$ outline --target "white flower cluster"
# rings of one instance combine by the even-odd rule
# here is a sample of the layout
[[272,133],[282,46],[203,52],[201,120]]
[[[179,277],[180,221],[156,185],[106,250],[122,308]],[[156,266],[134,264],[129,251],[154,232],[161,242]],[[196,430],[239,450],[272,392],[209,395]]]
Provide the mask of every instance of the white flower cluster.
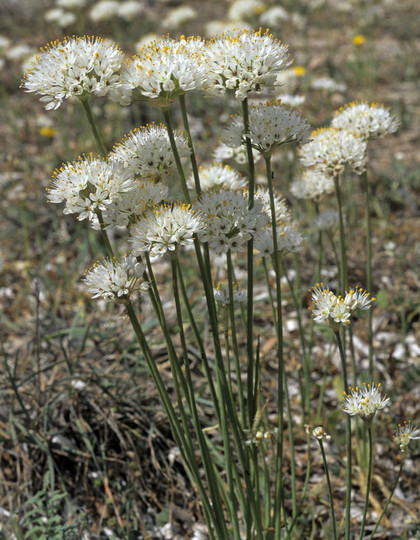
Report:
[[[242,188],[246,186],[246,179],[242,177],[238,172],[227,165],[215,164],[207,167],[200,167],[199,172],[200,188],[205,191],[213,188],[234,189]],[[193,174],[188,179],[187,184],[189,188],[194,188],[195,186]]]
[[[300,232],[296,228],[294,224],[283,224],[279,223],[276,228],[277,246],[277,250],[279,254],[284,255],[288,253],[295,253],[300,251],[303,246],[304,238]],[[260,256],[267,259],[271,258],[275,252],[274,239],[271,225],[265,228],[265,230],[255,236],[254,247]]]
[[291,64],[287,52],[287,46],[282,44],[267,32],[257,31],[249,31],[245,29],[238,29],[233,31],[225,33],[211,41],[204,51],[203,61],[206,65],[206,79],[204,83],[204,91],[210,95],[222,95],[229,89],[235,91],[235,97],[241,100],[245,99],[251,91],[256,92],[261,92],[264,85],[270,85],[274,84],[277,74]]
[[[137,261],[136,257],[131,255],[122,257],[120,260],[114,259],[106,259],[100,263],[96,263],[87,273],[83,280],[89,292],[93,294],[93,298],[103,297],[106,300],[114,299],[121,302],[128,300],[130,295],[138,281],[145,271],[145,266]],[[140,285],[141,290],[147,289],[148,284],[144,282]]]
[[315,168],[310,168],[305,170],[291,182],[290,189],[291,193],[298,199],[308,199],[319,200],[322,195],[332,193],[334,190],[334,183],[331,177]]
[[210,248],[217,253],[224,253],[228,251],[237,252],[244,250],[248,241],[259,231],[265,228],[268,222],[268,217],[261,202],[256,199],[253,207],[249,208],[248,190],[239,190],[218,189],[203,192],[194,206],[205,216],[206,227],[198,235],[200,241],[209,243]]
[[410,440],[420,439],[420,431],[417,427],[413,426],[412,422],[408,422],[404,421],[403,424],[398,424],[397,428],[393,437],[394,442],[399,446],[402,452],[405,452]]
[[[290,223],[291,219],[290,215],[290,211],[286,203],[285,199],[281,197],[276,193],[274,192],[273,196],[274,202],[274,208],[275,218],[277,223]],[[270,197],[268,188],[257,186],[255,193],[255,199],[261,201],[263,205],[263,209],[267,214],[271,222],[272,214],[271,216]]]
[[337,110],[331,124],[333,128],[351,131],[356,135],[365,139],[380,138],[395,132],[399,126],[399,121],[389,110],[380,104],[354,101]]
[[369,384],[363,383],[363,387],[350,388],[350,394],[343,393],[343,411],[352,416],[358,415],[369,427],[377,410],[385,409],[391,399],[382,396],[381,391],[380,384],[376,385],[375,383]]
[[183,203],[175,204],[169,205],[156,205],[148,212],[143,216],[137,220],[130,230],[130,243],[132,247],[134,255],[139,255],[143,252],[147,252],[153,257],[160,257],[164,255],[168,252],[175,252],[179,246],[187,246],[192,244],[195,238],[205,227],[205,222],[200,213],[195,211],[191,206]]
[[47,191],[47,197],[51,203],[60,203],[65,201],[66,205],[64,210],[65,214],[77,213],[79,220],[87,219],[97,224],[97,211],[105,211],[110,204],[123,193],[130,191],[136,187],[136,183],[129,171],[125,170],[121,164],[117,162],[112,163],[101,158],[90,156],[83,156],[55,171],[51,182],[51,186]]
[[338,212],[334,210],[326,210],[319,214],[314,218],[314,222],[317,229],[321,231],[328,230],[333,230],[337,228],[339,223],[339,219]]
[[[228,305],[230,301],[229,290],[227,286],[216,285],[218,286],[213,287],[213,292],[215,301],[222,305]],[[233,303],[242,303],[246,301],[247,297],[247,293],[246,289],[240,288],[234,286],[233,293]]]
[[106,96],[119,80],[119,71],[123,61],[124,55],[114,43],[100,38],[86,36],[75,38],[65,38],[62,42],[58,41],[53,42],[46,46],[27,71],[22,85],[27,92],[35,92],[43,97],[39,100],[46,103],[46,110],[57,109],[65,99],[75,96],[82,96],[86,94],[93,94],[97,96]]
[[[102,214],[104,224],[107,228],[119,226],[128,226],[145,213],[147,209],[159,203],[167,197],[169,191],[167,186],[161,182],[147,179],[136,181],[134,187],[129,191],[119,193],[105,208]],[[92,228],[98,228],[98,224],[94,223]]]
[[[121,162],[125,168],[132,174],[144,178],[152,178],[161,177],[169,173],[175,166],[175,159],[172,151],[169,137],[165,126],[151,124],[146,126],[135,129],[128,134],[124,136],[121,142],[115,145],[109,156],[109,160],[113,162]],[[183,135],[175,133],[175,140],[180,157],[188,157],[190,153],[185,137]]]
[[310,126],[302,116],[292,109],[280,104],[280,101],[271,101],[264,104],[260,104],[249,107],[249,133],[244,133],[244,125],[243,118],[237,115],[233,116],[229,124],[222,134],[222,142],[228,146],[235,148],[246,143],[247,137],[251,142],[252,147],[265,155],[270,155],[274,147],[290,142],[295,141],[302,143],[308,142],[311,131]]
[[124,65],[119,83],[113,90],[110,98],[122,105],[129,105],[134,96],[144,99],[153,99],[157,103],[161,102],[165,105],[176,97],[192,90],[200,89],[205,75],[205,66],[199,60],[199,54],[206,44],[199,38],[182,39],[177,41],[169,38],[161,38],[144,45],[135,56]]
[[[241,145],[235,148],[232,148],[221,142],[214,150],[213,157],[217,162],[225,160],[232,159],[239,164],[245,164],[247,161],[247,151],[245,146]],[[253,149],[253,156],[255,162],[262,156],[259,152]]]
[[360,174],[365,170],[366,164],[366,142],[361,138],[346,130],[340,130],[333,128],[322,128],[311,133],[311,141],[299,149],[300,160],[304,166],[310,167],[314,166],[322,173],[333,177],[343,171],[346,165],[350,166],[356,173]]
[[356,288],[349,291],[344,298],[336,295],[321,283],[311,289],[312,298],[312,313],[314,320],[318,322],[325,321],[331,326],[333,330],[337,330],[340,324],[346,325],[350,324],[350,317],[356,309],[366,310],[370,309],[372,302],[376,299],[371,297],[369,293],[360,288]]

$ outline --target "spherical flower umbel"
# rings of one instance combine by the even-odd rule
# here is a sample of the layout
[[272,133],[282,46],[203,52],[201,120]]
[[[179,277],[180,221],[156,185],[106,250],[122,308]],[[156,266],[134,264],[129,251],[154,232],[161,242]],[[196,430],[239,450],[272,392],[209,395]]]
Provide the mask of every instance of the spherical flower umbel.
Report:
[[[116,144],[108,156],[110,161],[115,162],[121,162],[124,167],[132,174],[143,178],[158,178],[168,174],[176,165],[169,138],[166,127],[163,125],[150,124],[136,129],[124,136],[121,142]],[[175,133],[175,140],[179,154],[181,158],[188,157],[190,153],[185,137],[181,134]]]
[[47,45],[26,72],[22,86],[28,92],[35,92],[42,96],[40,101],[46,103],[46,110],[57,109],[64,100],[73,96],[82,97],[89,94],[100,96],[106,96],[119,80],[119,71],[124,58],[122,51],[112,42],[95,37],[86,36],[82,37],[66,38],[61,42],[57,40]]
[[275,147],[289,142],[296,141],[302,143],[308,142],[311,131],[311,128],[304,118],[295,111],[273,100],[264,104],[253,105],[249,107],[249,133],[245,134],[243,120],[241,116],[236,115],[232,116],[229,124],[222,133],[222,142],[231,147],[235,148],[242,144],[246,144],[247,137],[251,142],[252,147],[266,156],[270,155]]
[[259,231],[264,229],[268,222],[268,216],[263,209],[263,205],[259,200],[255,199],[253,208],[249,208],[248,190],[213,189],[202,193],[194,205],[204,216],[206,224],[205,228],[199,232],[198,237],[202,242],[208,242],[211,249],[218,253],[226,253],[229,249],[233,252],[239,252],[244,250],[248,241]]
[[359,175],[365,170],[366,164],[366,142],[360,137],[358,137],[350,131],[331,128],[322,128],[311,133],[311,141],[299,149],[299,157],[301,162],[304,166],[311,167],[313,166],[322,173],[331,176],[335,176],[342,172],[347,165]]
[[[304,238],[302,235],[293,224],[283,224],[279,223],[276,228],[277,244],[277,250],[279,254],[286,255],[289,253],[298,253],[303,247]],[[273,255],[275,250],[273,233],[271,225],[256,235],[254,239],[254,248],[259,256],[269,260]]]
[[394,442],[400,447],[402,453],[406,453],[406,448],[412,439],[413,440],[420,439],[420,430],[413,426],[412,421],[408,422],[404,421],[403,424],[398,424],[393,437]]
[[237,99],[244,100],[250,92],[261,92],[264,85],[274,85],[277,74],[291,64],[287,52],[287,46],[283,44],[266,31],[250,31],[242,28],[227,32],[211,41],[203,52],[203,61],[206,67],[206,77],[203,88],[208,95],[223,95],[227,89],[234,91]]
[[351,131],[356,135],[365,139],[380,138],[395,132],[398,128],[400,123],[397,117],[392,114],[389,109],[380,104],[354,101],[345,105],[336,112],[331,124],[333,128]]
[[[246,179],[240,176],[239,172],[226,165],[218,164],[199,168],[199,174],[200,186],[203,191],[214,188],[231,189],[238,189],[246,186]],[[188,188],[195,188],[194,177],[192,174],[187,181]]]
[[344,298],[336,295],[322,284],[319,284],[310,291],[312,295],[312,315],[315,322],[325,321],[334,331],[338,331],[341,324],[345,326],[350,324],[350,315],[357,309],[366,310],[370,308],[372,303],[375,299],[371,297],[369,293],[360,288],[356,288],[349,291]]
[[371,425],[373,418],[377,411],[385,408],[389,403],[390,399],[386,397],[382,397],[380,383],[376,385],[375,383],[369,384],[363,383],[362,388],[349,388],[350,393],[343,392],[343,411],[352,416],[358,415],[369,426]]
[[200,38],[191,37],[186,39],[175,40],[168,38],[157,39],[144,45],[123,67],[120,82],[111,95],[111,99],[119,101],[121,105],[128,105],[134,97],[153,100],[154,104],[166,107],[178,96],[201,87],[205,74],[205,67],[199,59],[201,50],[206,46]]
[[131,236],[130,241],[134,255],[139,255],[144,252],[148,252],[151,257],[159,257],[168,253],[175,253],[179,246],[187,246],[192,244],[195,238],[205,227],[205,223],[201,214],[195,210],[189,205],[182,203],[175,203],[171,205],[155,205],[131,227],[130,232]]
[[292,181],[290,188],[291,193],[298,199],[311,199],[318,201],[324,194],[328,194],[334,192],[334,183],[332,178],[326,174],[321,172],[318,169],[310,168],[305,170]]
[[[130,191],[122,192],[107,205],[102,213],[103,222],[106,228],[115,227],[127,227],[138,219],[149,208],[165,199],[168,194],[168,186],[160,182],[146,179],[144,180],[137,180]],[[94,223],[93,228],[97,228]]]
[[[112,299],[123,303],[128,300],[135,287],[145,270],[145,266],[137,261],[136,257],[129,255],[124,256],[120,259],[105,259],[104,261],[96,263],[87,273],[83,280],[89,292],[93,294],[93,298],[97,298],[101,297],[108,301]],[[148,284],[144,282],[140,285],[141,290],[147,289]]]
[[54,172],[50,187],[47,191],[47,196],[50,202],[55,203],[66,202],[64,214],[78,213],[78,220],[88,219],[97,225],[97,211],[102,212],[124,192],[130,191],[136,187],[136,183],[131,173],[123,168],[122,164],[117,162],[111,163],[99,157],[91,155],[80,157],[76,160],[61,167]]

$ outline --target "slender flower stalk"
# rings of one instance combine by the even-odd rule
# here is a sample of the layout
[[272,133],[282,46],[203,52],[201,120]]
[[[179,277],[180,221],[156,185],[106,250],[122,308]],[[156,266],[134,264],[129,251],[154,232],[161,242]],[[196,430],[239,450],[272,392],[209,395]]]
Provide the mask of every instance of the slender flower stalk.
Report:
[[317,427],[312,432],[314,436],[318,441],[320,448],[322,456],[323,461],[324,469],[326,476],[329,498],[330,502],[331,518],[331,522],[333,533],[333,539],[336,540],[337,538],[336,523],[334,507],[334,502],[331,483],[330,478],[329,471],[324,448],[323,443],[323,438],[327,441],[331,440],[331,436],[326,433],[322,427]]
[[364,532],[366,520],[368,506],[369,502],[369,498],[371,487],[372,476],[373,466],[373,445],[372,428],[367,426],[368,436],[368,445],[369,449],[368,450],[369,454],[368,463],[368,471],[366,483],[366,490],[364,507],[361,528],[360,533],[359,540],[363,539]]

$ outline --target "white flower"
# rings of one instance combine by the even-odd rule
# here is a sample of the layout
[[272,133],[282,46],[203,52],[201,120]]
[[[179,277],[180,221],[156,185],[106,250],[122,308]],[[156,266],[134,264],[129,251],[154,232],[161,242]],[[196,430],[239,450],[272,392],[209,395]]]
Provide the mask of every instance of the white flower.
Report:
[[203,192],[194,206],[203,213],[206,224],[204,229],[200,231],[198,236],[201,242],[208,242],[210,247],[217,253],[224,253],[230,250],[234,252],[243,251],[247,243],[255,233],[262,229],[268,224],[268,217],[262,208],[262,203],[256,199],[253,207],[249,209],[248,191],[244,190],[235,190],[220,189]]
[[85,6],[87,0],[56,0],[56,5],[62,8],[73,10],[71,9],[77,9],[81,8]]
[[317,215],[314,219],[315,225],[318,230],[322,231],[332,229],[336,229],[338,226],[338,212],[334,210],[327,210]]
[[348,131],[331,128],[323,128],[313,132],[311,135],[312,140],[305,145],[299,148],[299,154],[302,164],[309,167],[313,166],[323,173],[332,176],[339,174],[347,165],[359,175],[365,170],[366,162],[366,142],[361,138]]
[[175,203],[171,205],[155,205],[131,227],[130,232],[131,236],[130,241],[135,255],[139,255],[143,252],[149,252],[152,257],[159,257],[169,252],[174,252],[180,246],[187,246],[192,244],[197,234],[204,228],[205,224],[202,216],[188,205],[181,203]]
[[240,21],[248,19],[252,19],[256,15],[262,13],[265,9],[265,4],[260,0],[235,0],[231,5],[229,9],[227,14],[229,19],[235,21]]
[[176,97],[190,91],[201,88],[205,73],[205,68],[199,60],[200,52],[205,46],[204,42],[199,38],[192,38],[176,40],[168,38],[162,38],[145,44],[124,66],[118,87],[114,89],[111,98],[115,101],[119,101],[121,105],[128,105],[134,97],[153,99],[156,104],[161,104],[166,106]]
[[350,393],[343,392],[343,411],[352,416],[359,415],[365,423],[370,426],[376,411],[383,409],[389,404],[390,398],[382,397],[381,393],[380,384],[376,385],[375,383],[369,384],[363,383],[363,387],[350,388]]
[[274,6],[263,12],[260,17],[260,23],[264,26],[272,27],[273,26],[277,26],[284,22],[289,21],[290,17],[288,13],[282,6],[278,5],[279,6]]
[[204,91],[210,95],[223,95],[227,89],[235,91],[235,97],[241,100],[245,99],[250,92],[261,92],[264,85],[274,85],[277,74],[289,65],[290,61],[287,52],[287,47],[276,40],[270,34],[242,29],[236,29],[212,40],[205,49],[203,59],[206,65],[206,79],[204,83]]
[[89,15],[90,19],[94,22],[99,22],[105,20],[109,20],[118,14],[119,7],[120,5],[118,1],[114,0],[101,0],[91,8]]
[[205,35],[212,37],[216,37],[224,33],[235,31],[239,27],[243,28],[249,31],[251,30],[251,26],[247,23],[243,21],[222,21],[214,20],[206,23],[205,28]]
[[[100,263],[96,263],[87,273],[83,280],[89,292],[93,294],[93,298],[103,297],[106,300],[114,299],[121,302],[127,301],[130,295],[138,281],[145,271],[145,266],[137,261],[133,255],[123,256],[120,260],[114,259],[106,259]],[[139,288],[146,289],[148,284],[144,283]]]
[[346,91],[347,87],[344,83],[338,83],[333,79],[326,77],[320,77],[313,80],[310,85],[312,89],[329,91],[332,92],[340,92],[342,93]]
[[[304,238],[293,224],[280,224],[276,227],[277,245],[277,250],[281,255],[285,255],[288,253],[299,252],[303,246]],[[274,243],[272,227],[270,225],[254,237],[254,247],[260,256],[267,259],[270,259],[274,253]]]
[[[229,292],[229,288],[226,286],[219,285],[213,287],[213,292],[215,300],[219,303],[223,305],[228,305],[230,300]],[[233,290],[233,303],[242,303],[246,301],[247,297],[247,293],[246,289],[241,289],[234,285]]]
[[315,322],[326,321],[333,330],[336,332],[341,324],[346,325],[350,325],[350,315],[357,309],[366,310],[371,308],[371,304],[376,299],[369,296],[371,295],[359,287],[349,291],[344,298],[336,295],[321,283],[311,289],[312,298],[312,315]]
[[264,104],[253,105],[249,107],[249,133],[245,134],[243,120],[241,116],[236,115],[232,117],[228,126],[222,133],[222,142],[229,146],[235,148],[242,144],[246,144],[246,138],[250,139],[252,147],[265,155],[270,155],[274,147],[290,142],[295,141],[306,143],[311,132],[309,124],[297,112],[282,105],[278,102],[272,101]]
[[334,183],[332,178],[316,169],[311,168],[306,170],[299,176],[292,181],[290,188],[291,193],[298,199],[310,199],[319,200],[322,195],[334,192]]
[[380,138],[397,130],[399,126],[399,121],[388,109],[381,105],[375,103],[369,104],[366,102],[359,102],[355,101],[346,105],[336,112],[331,124],[333,128],[347,130],[364,139]]
[[97,96],[107,95],[112,87],[119,79],[118,73],[123,60],[123,54],[116,45],[108,41],[93,37],[85,37],[81,38],[65,38],[62,42],[56,41],[48,45],[27,71],[22,85],[27,92],[35,92],[43,96],[40,101],[46,103],[46,110],[56,109],[62,104],[63,100],[73,96],[82,96],[86,94],[93,94]]
[[[217,164],[206,167],[200,167],[199,172],[200,188],[204,191],[214,188],[221,188],[234,189],[241,188],[246,186],[246,179],[240,176],[238,172],[227,165]],[[195,186],[193,173],[188,179],[188,185],[192,190]]]
[[[142,215],[149,208],[154,205],[159,203],[167,197],[168,191],[168,187],[161,182],[156,182],[152,180],[143,180],[141,181],[136,181],[132,190],[119,193],[118,196],[114,198],[110,204],[107,204],[102,214],[103,220],[106,227],[127,226],[132,223]],[[93,228],[98,228],[99,224],[94,223]]]
[[196,10],[191,7],[187,5],[183,5],[185,6],[180,6],[171,10],[161,23],[162,28],[167,29],[173,30],[177,29],[184,24],[188,22],[197,18],[197,14]]
[[[229,159],[233,159],[236,163],[241,164],[247,163],[247,150],[245,146],[241,145],[235,148],[232,148],[221,142],[215,149],[213,155],[215,161],[220,161]],[[253,149],[253,156],[255,162],[262,156],[257,150]]]
[[78,219],[82,220],[86,218],[94,223],[94,227],[98,226],[96,211],[105,211],[110,204],[123,193],[132,190],[136,185],[131,173],[125,170],[120,163],[110,163],[101,158],[90,156],[82,157],[55,170],[51,183],[51,187],[47,190],[47,196],[50,202],[55,203],[66,202],[64,214],[79,214]]
[[[138,175],[142,178],[159,177],[166,175],[176,167],[175,161],[166,127],[163,125],[157,125],[151,124],[143,127],[137,128],[125,135],[121,142],[115,145],[108,157],[111,162],[117,161],[122,163],[124,167],[134,175]],[[180,157],[188,157],[190,153],[187,143],[183,135],[175,133],[175,140]]]
[[305,102],[306,98],[304,95],[290,94],[284,93],[286,94],[279,94],[278,99],[281,103],[282,104],[291,107],[295,108],[300,106],[301,105]]
[[118,16],[129,22],[143,12],[146,6],[141,2],[134,0],[127,0],[119,5],[118,10]]
[[[286,203],[285,199],[281,197],[276,193],[274,193],[274,203],[275,215],[276,223],[287,224],[285,223],[290,223],[291,219],[290,215],[290,211]],[[263,211],[265,211],[270,221],[272,217],[271,214],[270,197],[268,188],[258,186],[255,192],[255,198],[261,201],[263,205]]]
[[420,430],[413,426],[412,421],[408,422],[404,421],[402,425],[398,424],[393,437],[394,442],[399,446],[402,452],[405,452],[410,440],[415,440],[420,439]]

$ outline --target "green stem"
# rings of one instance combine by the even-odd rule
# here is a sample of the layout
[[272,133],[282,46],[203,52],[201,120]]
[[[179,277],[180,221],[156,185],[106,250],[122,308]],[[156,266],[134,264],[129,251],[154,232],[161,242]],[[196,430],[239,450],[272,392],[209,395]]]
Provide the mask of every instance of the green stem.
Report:
[[380,524],[383,517],[384,516],[391,501],[399,480],[404,462],[404,458],[402,458],[396,480],[395,481],[391,491],[384,508],[370,536],[369,535],[369,540],[373,539],[374,536]]
[[[265,155],[266,172],[270,201],[271,221],[273,244],[273,255],[272,259],[275,272],[276,287],[277,315],[276,333],[277,339],[278,379],[277,399],[278,417],[278,433],[275,483],[275,504],[276,512],[274,517],[275,521],[275,530],[279,538],[281,527],[281,513],[283,494],[283,424],[284,403],[285,369],[284,363],[283,344],[282,300],[281,293],[281,279],[280,254],[278,250],[277,227],[272,173],[271,166],[271,158]],[[296,506],[294,500],[294,508]]]
[[234,356],[235,368],[237,382],[239,406],[242,425],[246,425],[244,397],[244,392],[243,388],[240,361],[239,346],[238,346],[236,326],[235,315],[234,293],[233,286],[234,281],[232,257],[230,249],[228,250],[227,255],[228,282],[229,298],[229,312],[232,344]]
[[334,502],[332,490],[327,462],[325,453],[323,445],[322,439],[318,439],[319,444],[322,455],[323,463],[326,476],[327,483],[330,503],[331,517],[332,526],[333,530],[333,539],[335,540],[337,539],[336,524],[334,506]]
[[[366,237],[366,283],[367,291],[371,293],[372,291],[372,235],[371,218],[369,194],[367,170],[361,174],[362,189],[364,194],[365,202]],[[368,353],[369,367],[369,380],[374,380],[373,349],[373,314],[372,309],[368,309],[368,345],[369,349]]]
[[104,158],[108,155],[102,141],[100,134],[93,116],[89,100],[89,95],[87,94],[84,96],[79,97],[79,100],[82,104],[84,109],[95,140],[101,155]]
[[[346,414],[346,496],[345,529],[345,536],[346,540],[350,540],[350,527],[351,495],[351,485],[352,465],[351,458],[352,460],[351,437],[351,425],[350,416]],[[339,332],[338,330],[334,332],[336,337],[338,347],[342,366],[344,393],[347,394],[348,388],[347,372],[345,354]]]
[[195,187],[197,195],[200,195],[201,191],[198,168],[195,153],[192,139],[189,124],[185,103],[185,95],[183,94],[178,97],[179,101],[185,134],[188,146],[191,152],[190,155],[190,159],[192,167],[194,179]]
[[131,323],[157,389],[168,416],[172,432],[175,438],[176,443],[191,474],[196,482],[202,503],[206,521],[211,526],[213,526],[217,534],[222,533],[220,526],[215,518],[213,509],[203,485],[201,479],[194,450],[186,439],[184,431],[180,424],[153,357],[132,304],[131,302],[126,302],[125,307]]
[[347,282],[348,278],[346,252],[346,245],[344,227],[344,221],[342,205],[342,198],[339,183],[339,179],[338,175],[334,175],[334,181],[335,191],[337,202],[338,207],[339,223],[339,236],[340,240],[339,244],[340,252],[340,294],[344,295],[345,291],[347,290],[348,284]]
[[[197,438],[208,483],[214,510],[218,520],[222,520],[225,530],[225,534],[227,534],[226,524],[223,518],[223,514],[220,494],[218,488],[218,483],[215,477],[216,473],[202,430],[197,411],[193,384],[189,364],[189,358],[184,328],[178,283],[177,260],[177,253],[175,252],[171,259],[172,281],[172,285],[179,331],[184,358],[184,362],[186,385],[183,389],[184,393],[188,401],[195,433]],[[232,459],[226,459],[226,468],[230,497],[228,497],[228,510],[234,528],[235,538],[239,540],[239,526],[237,522],[237,513],[234,502],[235,501],[232,477]],[[178,361],[176,367],[180,369]]]
[[369,453],[368,470],[365,501],[363,515],[359,540],[363,539],[364,530],[365,526],[370,493],[372,476],[373,462],[373,447],[372,428],[367,425],[368,435]]
[[[253,237],[248,241],[247,248],[247,317],[246,321],[247,349],[247,387],[248,409],[248,419],[249,425],[252,425],[256,410],[256,396],[252,395],[255,384],[255,365],[253,349],[253,312],[254,304],[253,291],[254,287],[253,256]],[[249,133],[249,119],[248,102],[245,98],[242,102],[243,121],[248,163],[248,186],[249,208],[254,207],[255,177],[255,168],[250,137],[245,136]]]
[[190,203],[191,201],[188,189],[184,172],[176,144],[172,122],[171,118],[170,109],[162,109],[163,114],[165,122],[167,128],[167,132],[169,137],[172,151],[173,152],[177,169],[181,183],[181,185],[185,200],[185,202]]

